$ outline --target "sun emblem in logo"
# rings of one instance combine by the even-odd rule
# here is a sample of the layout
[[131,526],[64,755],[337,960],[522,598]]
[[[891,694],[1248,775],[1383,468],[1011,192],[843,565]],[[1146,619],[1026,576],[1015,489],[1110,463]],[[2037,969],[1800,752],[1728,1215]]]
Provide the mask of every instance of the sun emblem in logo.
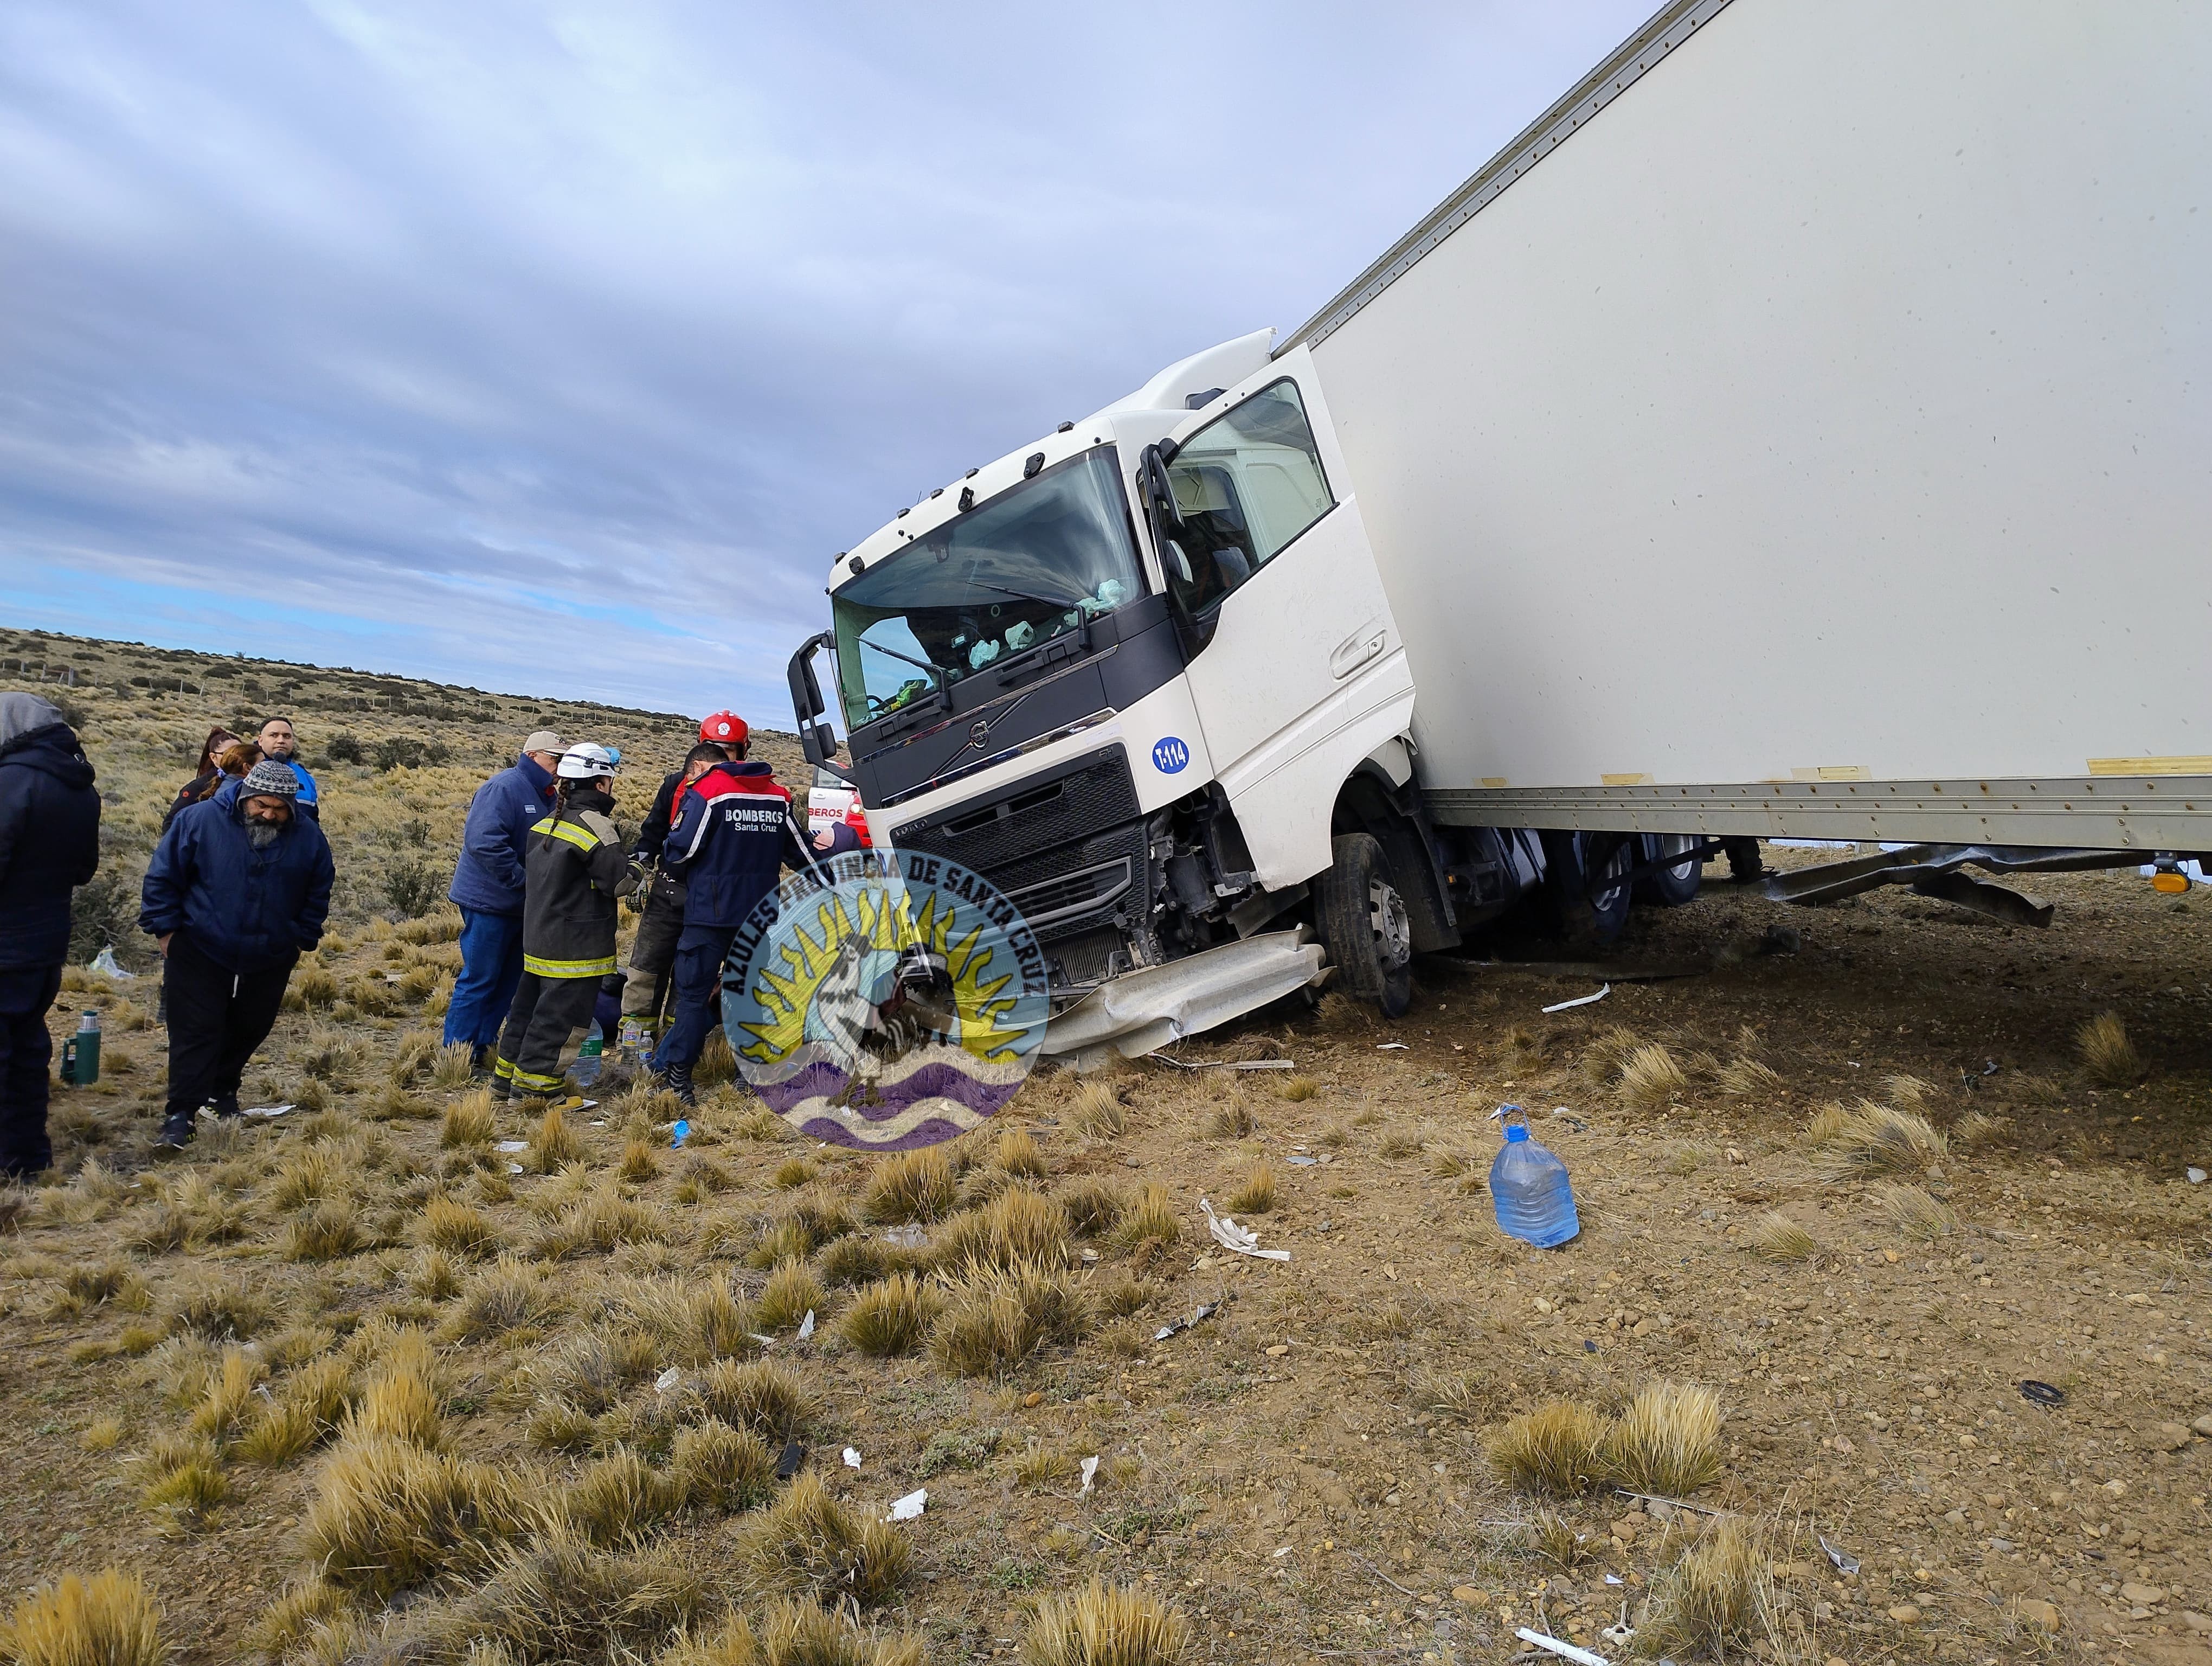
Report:
[[981,877],[935,858],[881,850],[837,857],[820,872],[794,876],[757,909],[732,946],[722,997],[725,1025],[743,1074],[776,1113],[808,1137],[866,1149],[904,1149],[933,1143],[971,1128],[1011,1098],[1026,1076],[1044,1031],[1048,984],[1041,951],[1016,909]]

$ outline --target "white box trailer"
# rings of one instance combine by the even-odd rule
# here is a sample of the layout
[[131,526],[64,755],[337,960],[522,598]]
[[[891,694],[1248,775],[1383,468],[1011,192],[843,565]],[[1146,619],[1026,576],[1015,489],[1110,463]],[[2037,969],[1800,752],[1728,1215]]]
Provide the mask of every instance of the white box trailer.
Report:
[[2048,915],[1957,871],[2163,861],[2212,849],[2212,742],[2206,715],[2212,438],[2212,8],[1874,2],[1844,13],[1796,0],[1686,0],[1668,7],[1284,344],[1265,331],[1187,359],[1115,404],[942,488],[836,559],[831,629],[793,656],[792,689],[811,758],[834,757],[812,657],[832,648],[856,777],[878,841],[957,860],[997,882],[1045,940],[1066,1012],[1053,1045],[1148,1047],[1310,981],[1325,955],[1346,988],[1401,1008],[1412,952],[1445,948],[1542,884],[1571,923],[1615,930],[1635,890],[1680,901],[1721,837],[1808,836],[1912,844],[1778,890],[1804,898],[1898,880],[2025,919]]

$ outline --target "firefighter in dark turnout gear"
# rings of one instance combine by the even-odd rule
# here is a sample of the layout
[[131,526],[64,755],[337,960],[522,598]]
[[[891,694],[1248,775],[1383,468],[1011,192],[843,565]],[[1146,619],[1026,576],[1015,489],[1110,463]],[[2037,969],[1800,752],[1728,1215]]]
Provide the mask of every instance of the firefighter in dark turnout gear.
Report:
[[641,867],[654,866],[656,870],[644,885],[641,913],[629,961],[629,976],[622,994],[621,1017],[643,1020],[650,1031],[659,1032],[675,953],[685,920],[686,887],[667,870],[664,850],[685,790],[714,766],[729,761],[724,746],[702,740],[687,753],[683,769],[667,775],[641,830],[634,854]]
[[580,743],[563,753],[556,769],[559,793],[554,811],[530,829],[525,848],[524,970],[499,1045],[495,1081],[521,1095],[553,1095],[562,1087],[561,1054],[572,1033],[590,1023],[602,980],[617,970],[617,900],[634,889],[637,879],[614,821],[609,783],[617,768],[611,754],[599,745]]
[[791,796],[764,763],[732,762],[710,769],[684,792],[664,849],[663,867],[686,886],[684,924],[674,956],[675,1017],[650,1063],[656,1077],[688,1104],[693,1102],[692,1073],[711,1031],[720,1023],[720,985],[731,943],[757,903],[775,890],[783,866],[807,867],[823,856],[856,848],[858,841],[842,825],[815,835],[811,850],[792,815]]

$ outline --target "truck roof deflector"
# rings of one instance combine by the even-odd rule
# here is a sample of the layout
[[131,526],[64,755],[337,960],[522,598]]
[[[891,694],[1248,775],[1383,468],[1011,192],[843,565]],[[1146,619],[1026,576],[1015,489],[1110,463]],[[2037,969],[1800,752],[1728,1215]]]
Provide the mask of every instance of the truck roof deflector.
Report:
[[1042,1055],[1083,1067],[1104,1062],[1109,1051],[1134,1059],[1188,1036],[1203,1032],[1322,979],[1323,952],[1303,927],[1293,931],[1263,933],[1173,962],[1125,974],[1100,987],[1050,1021],[1041,1049]]

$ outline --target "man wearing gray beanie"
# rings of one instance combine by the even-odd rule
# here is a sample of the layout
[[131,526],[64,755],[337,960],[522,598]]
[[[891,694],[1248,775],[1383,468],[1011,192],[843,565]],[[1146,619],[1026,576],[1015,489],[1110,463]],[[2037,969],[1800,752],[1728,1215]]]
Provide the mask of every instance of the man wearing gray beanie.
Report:
[[242,1072],[274,1025],[292,969],[301,954],[318,945],[328,909],[335,866],[318,821],[295,812],[299,781],[286,765],[264,759],[240,780],[226,781],[210,800],[184,808],[162,836],[143,880],[140,925],[158,939],[167,961],[169,1062],[167,1112],[156,1151],[179,1151],[193,1139],[199,1109],[210,1104],[218,1116],[238,1116]]

